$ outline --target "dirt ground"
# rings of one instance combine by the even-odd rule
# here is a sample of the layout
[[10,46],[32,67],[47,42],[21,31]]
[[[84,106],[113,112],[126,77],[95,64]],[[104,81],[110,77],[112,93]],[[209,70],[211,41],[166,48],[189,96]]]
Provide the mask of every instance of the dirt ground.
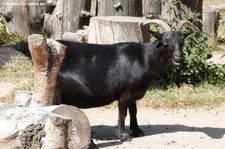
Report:
[[[100,108],[83,110],[86,114],[92,126],[92,136],[95,142],[99,148],[110,149],[183,149],[225,149],[225,106],[221,106],[223,107],[212,109],[208,108],[204,109],[179,109],[175,110],[157,109],[153,109],[139,108],[138,113],[138,120],[140,128],[145,132],[145,136],[137,138],[131,138],[132,141],[122,142],[115,137],[115,129],[117,122],[117,109]],[[129,115],[126,122],[127,130],[129,127]]]

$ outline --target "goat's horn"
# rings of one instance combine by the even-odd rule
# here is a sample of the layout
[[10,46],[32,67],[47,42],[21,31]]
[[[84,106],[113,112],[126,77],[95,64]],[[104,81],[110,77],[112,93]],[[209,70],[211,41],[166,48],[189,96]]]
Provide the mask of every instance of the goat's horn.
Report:
[[194,24],[187,20],[181,20],[177,25],[176,27],[176,31],[180,31],[183,26],[188,25],[189,25],[198,30],[199,30]]
[[165,32],[171,31],[171,29],[169,25],[165,22],[161,20],[157,19],[153,19],[148,21],[143,23],[144,27],[145,26],[149,24],[156,24],[163,28]]

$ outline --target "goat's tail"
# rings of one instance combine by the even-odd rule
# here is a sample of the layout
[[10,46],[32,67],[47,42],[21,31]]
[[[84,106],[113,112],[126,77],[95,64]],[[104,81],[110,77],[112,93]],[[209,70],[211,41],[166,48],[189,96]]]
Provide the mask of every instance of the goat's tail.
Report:
[[28,42],[26,41],[21,41],[17,43],[13,46],[13,49],[19,52],[20,52],[25,55],[25,56],[30,58],[31,60],[31,55],[29,49]]

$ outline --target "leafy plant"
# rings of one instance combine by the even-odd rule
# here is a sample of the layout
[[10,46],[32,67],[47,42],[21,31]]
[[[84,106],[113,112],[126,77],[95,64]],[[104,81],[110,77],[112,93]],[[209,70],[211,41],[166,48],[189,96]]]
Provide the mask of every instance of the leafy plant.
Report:
[[[206,63],[206,59],[210,56],[213,50],[208,44],[208,37],[206,33],[202,31],[196,30],[191,30],[192,34],[187,37],[185,41],[185,45],[183,49],[183,62],[181,67],[179,68],[170,67],[159,77],[160,81],[162,81],[167,84],[172,84],[174,83],[180,86],[180,85],[184,83],[197,85],[198,84],[205,82],[211,83],[212,84],[221,85],[225,84],[225,65],[208,64]],[[200,14],[198,13],[193,12],[189,10],[186,16],[183,17],[183,18],[201,26],[203,26],[202,22],[199,18]],[[170,25],[174,24],[180,21],[175,18],[169,21],[165,19],[162,20],[169,22],[169,26]],[[190,29],[187,28],[182,31],[185,32],[190,32]],[[175,4],[180,0],[178,0],[173,3]]]
[[13,46],[19,42],[22,41],[26,41],[26,39],[27,41],[26,36],[23,35],[18,33],[12,34],[8,34],[6,28],[6,26],[3,20],[3,18],[2,20],[0,16],[0,46]]

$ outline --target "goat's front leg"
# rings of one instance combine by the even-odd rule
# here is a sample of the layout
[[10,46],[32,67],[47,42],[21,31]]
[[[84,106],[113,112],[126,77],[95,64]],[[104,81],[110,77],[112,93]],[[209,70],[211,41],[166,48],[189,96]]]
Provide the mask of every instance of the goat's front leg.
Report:
[[121,139],[119,140],[123,141],[127,140],[130,137],[128,133],[125,132],[125,119],[127,115],[127,109],[129,105],[130,101],[129,102],[130,97],[130,93],[124,93],[120,98],[118,104],[118,110],[119,112],[118,121],[117,136]]
[[134,103],[131,103],[129,107],[130,121],[130,129],[132,133],[133,136],[138,137],[143,136],[144,134],[144,133],[139,127],[137,121],[137,115],[136,117],[137,113],[137,109],[136,102],[132,102]]

